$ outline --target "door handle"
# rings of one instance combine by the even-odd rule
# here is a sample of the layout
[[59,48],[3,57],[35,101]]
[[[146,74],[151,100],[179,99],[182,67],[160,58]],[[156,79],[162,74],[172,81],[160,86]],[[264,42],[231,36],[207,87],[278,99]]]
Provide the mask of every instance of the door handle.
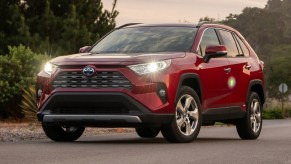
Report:
[[225,73],[229,73],[231,70],[231,68],[224,68]]
[[245,69],[251,70],[249,69],[253,66],[249,64],[246,64],[245,67]]

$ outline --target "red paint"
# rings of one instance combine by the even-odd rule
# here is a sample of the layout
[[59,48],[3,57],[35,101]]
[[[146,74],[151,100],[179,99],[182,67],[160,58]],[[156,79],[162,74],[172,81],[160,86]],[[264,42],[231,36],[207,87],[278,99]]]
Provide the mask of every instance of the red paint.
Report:
[[[202,92],[202,112],[210,108],[219,108],[233,106],[241,106],[242,110],[246,110],[245,105],[250,81],[254,79],[260,79],[264,84],[262,69],[263,67],[257,56],[250,46],[245,42],[250,51],[250,58],[212,58],[209,63],[205,63],[202,58],[196,51],[201,39],[204,30],[208,28],[223,28],[235,32],[238,36],[242,37],[237,31],[227,26],[221,25],[210,25],[202,25],[199,29],[192,47],[192,53],[173,53],[151,54],[138,54],[109,58],[91,55],[87,53],[59,57],[51,60],[52,63],[59,65],[59,69],[50,77],[42,71],[38,74],[37,81],[37,86],[42,86],[43,92],[42,96],[37,102],[39,110],[49,97],[55,93],[60,92],[121,92],[128,95],[145,106],[150,111],[154,113],[174,113],[174,103],[180,78],[184,73],[196,73],[200,79]],[[132,84],[132,90],[111,88],[103,89],[81,88],[58,88],[53,90],[51,83],[58,74],[63,71],[75,71],[82,72],[82,69],[88,65],[94,66],[97,71],[116,71],[122,73]],[[170,67],[164,70],[154,74],[139,75],[135,73],[127,67],[128,65],[165,60],[172,59]],[[166,84],[168,96],[168,100],[165,104],[158,98],[156,91],[158,82]],[[230,88],[227,82],[231,76],[237,81],[235,86]],[[251,69],[244,68],[248,64],[252,65]],[[231,68],[230,72],[225,72],[225,68]],[[221,51],[225,51],[225,47],[221,45]],[[197,28],[194,24],[193,27]],[[216,49],[212,51],[218,51]]]

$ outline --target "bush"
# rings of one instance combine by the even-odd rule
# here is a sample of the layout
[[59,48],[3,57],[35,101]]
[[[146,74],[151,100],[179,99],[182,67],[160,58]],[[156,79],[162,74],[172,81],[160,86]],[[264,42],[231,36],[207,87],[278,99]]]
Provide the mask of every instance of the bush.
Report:
[[285,118],[283,116],[282,110],[278,108],[270,108],[272,109],[267,109],[263,110],[263,119],[281,119]]
[[15,118],[23,117],[19,108],[19,103],[20,103],[23,91],[27,89],[30,85],[35,85],[36,75],[41,69],[44,63],[48,58],[46,55],[42,55],[32,52],[30,48],[21,45],[17,47],[8,47],[9,51],[9,54],[0,57],[0,105],[3,111],[0,111],[2,113],[2,117],[7,117],[11,116]]
[[37,121],[37,117],[36,116],[37,112],[36,97],[36,93],[35,88],[34,86],[30,86],[29,88],[23,91],[23,95],[22,100],[20,106],[23,112],[26,119],[33,121]]

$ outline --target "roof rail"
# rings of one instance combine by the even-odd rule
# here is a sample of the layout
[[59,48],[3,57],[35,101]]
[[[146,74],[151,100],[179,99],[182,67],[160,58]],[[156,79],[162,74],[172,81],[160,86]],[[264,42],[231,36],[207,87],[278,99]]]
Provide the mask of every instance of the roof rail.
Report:
[[129,26],[134,25],[141,24],[143,23],[129,23],[122,25],[116,28],[118,29]]
[[221,23],[209,21],[202,21],[198,23],[197,26],[198,27],[199,27],[205,24],[221,24]]

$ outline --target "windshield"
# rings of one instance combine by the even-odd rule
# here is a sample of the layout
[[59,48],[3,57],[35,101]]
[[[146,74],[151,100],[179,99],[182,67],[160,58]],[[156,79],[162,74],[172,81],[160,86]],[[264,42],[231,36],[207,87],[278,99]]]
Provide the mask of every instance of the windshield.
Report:
[[104,38],[92,48],[91,52],[94,53],[146,53],[169,52],[186,52],[190,51],[192,45],[196,34],[197,28],[189,27],[133,27],[129,28],[117,29]]

